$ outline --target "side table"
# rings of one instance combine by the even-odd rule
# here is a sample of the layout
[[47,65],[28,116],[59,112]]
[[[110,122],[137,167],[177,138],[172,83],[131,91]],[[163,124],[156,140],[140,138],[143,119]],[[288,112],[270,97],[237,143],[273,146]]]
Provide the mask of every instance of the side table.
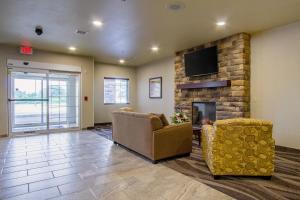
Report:
[[202,131],[201,127],[197,126],[193,126],[193,134],[194,134],[196,139],[198,139],[199,145],[200,147],[201,145],[201,129]]

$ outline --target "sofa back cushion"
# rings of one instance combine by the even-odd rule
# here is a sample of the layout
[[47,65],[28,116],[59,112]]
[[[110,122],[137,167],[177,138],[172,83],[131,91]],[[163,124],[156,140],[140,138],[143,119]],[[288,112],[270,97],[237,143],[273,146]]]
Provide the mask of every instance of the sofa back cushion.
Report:
[[134,109],[130,107],[123,107],[119,109],[121,110],[119,111],[130,112],[134,112]]

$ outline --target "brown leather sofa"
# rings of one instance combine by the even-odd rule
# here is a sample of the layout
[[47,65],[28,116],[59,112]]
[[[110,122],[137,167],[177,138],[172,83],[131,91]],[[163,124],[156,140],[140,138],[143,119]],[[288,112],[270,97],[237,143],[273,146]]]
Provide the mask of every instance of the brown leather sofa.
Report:
[[180,155],[185,155],[191,153],[192,149],[192,127],[191,123],[185,123],[177,125],[168,125],[164,126],[163,122],[160,117],[152,114],[146,114],[142,113],[130,112],[117,111],[112,113],[113,119],[113,138],[114,142],[122,145],[152,160],[153,163],[155,163],[159,160]]

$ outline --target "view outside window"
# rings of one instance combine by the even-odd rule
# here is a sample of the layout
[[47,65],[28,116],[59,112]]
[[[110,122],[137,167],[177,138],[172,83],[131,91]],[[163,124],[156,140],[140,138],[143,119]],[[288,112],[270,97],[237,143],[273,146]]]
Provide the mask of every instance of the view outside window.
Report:
[[104,78],[104,103],[107,104],[124,104],[129,103],[129,88],[128,90],[129,84],[129,79],[117,78]]
[[79,125],[79,77],[75,75],[55,74],[50,74],[49,77],[49,118],[50,128],[54,129],[61,128],[67,128],[80,126]]
[[[43,101],[43,99],[47,99],[45,89],[46,91],[46,74],[35,73],[13,72],[12,74],[11,95],[11,99],[15,100],[11,102],[13,115],[11,122],[13,122],[13,127],[17,129],[20,127],[24,127],[25,123],[27,127],[33,124],[41,124],[46,123],[47,113],[46,114],[47,106],[46,101]],[[40,127],[45,128],[45,125]]]

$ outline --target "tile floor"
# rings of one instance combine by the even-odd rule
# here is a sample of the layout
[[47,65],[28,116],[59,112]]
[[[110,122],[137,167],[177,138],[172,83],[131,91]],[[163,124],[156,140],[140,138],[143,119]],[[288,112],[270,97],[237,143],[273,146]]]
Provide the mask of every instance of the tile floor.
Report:
[[64,133],[14,138],[0,138],[0,199],[28,199],[32,200],[55,199],[89,200],[100,199],[126,200],[129,199],[149,199],[153,200],[158,199],[220,199],[232,199],[224,194],[160,164],[154,165],[150,162],[114,144],[110,141],[90,131],[79,131],[81,132]]

